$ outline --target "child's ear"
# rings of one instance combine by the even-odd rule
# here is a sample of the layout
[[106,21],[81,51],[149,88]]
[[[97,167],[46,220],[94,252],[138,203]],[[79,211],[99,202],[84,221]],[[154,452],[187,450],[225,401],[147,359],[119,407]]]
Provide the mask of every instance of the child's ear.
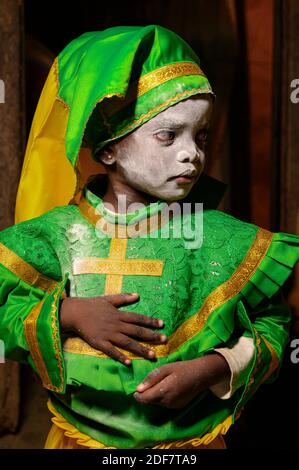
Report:
[[104,163],[106,165],[112,165],[116,160],[115,152],[112,146],[108,146],[106,147],[98,153],[97,158],[98,158],[100,162]]

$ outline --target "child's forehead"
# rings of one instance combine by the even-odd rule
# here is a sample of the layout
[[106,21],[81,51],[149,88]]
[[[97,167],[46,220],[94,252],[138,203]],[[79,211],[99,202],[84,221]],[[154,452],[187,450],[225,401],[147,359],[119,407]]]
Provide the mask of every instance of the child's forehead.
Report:
[[170,107],[158,114],[140,127],[144,129],[160,126],[165,127],[165,126],[180,127],[190,124],[191,125],[198,123],[208,123],[211,117],[213,103],[211,98],[207,95],[203,96],[197,95],[195,97],[189,98]]

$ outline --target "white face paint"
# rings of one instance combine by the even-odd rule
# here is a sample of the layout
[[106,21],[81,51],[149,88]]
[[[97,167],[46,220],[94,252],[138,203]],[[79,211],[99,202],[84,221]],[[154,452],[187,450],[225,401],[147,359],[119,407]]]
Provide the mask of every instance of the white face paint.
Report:
[[[116,172],[117,178],[122,184],[160,199],[168,201],[183,199],[189,192],[198,179],[203,169],[205,158],[205,143],[212,111],[212,101],[210,97],[197,95],[179,103],[165,110],[127,136],[122,139],[113,146],[113,153],[116,164]],[[186,173],[189,177],[175,178]]]

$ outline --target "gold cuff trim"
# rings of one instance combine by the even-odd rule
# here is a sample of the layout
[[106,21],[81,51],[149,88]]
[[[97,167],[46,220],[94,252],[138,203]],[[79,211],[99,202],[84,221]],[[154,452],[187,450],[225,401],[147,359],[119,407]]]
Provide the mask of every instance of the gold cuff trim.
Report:
[[[206,447],[215,448],[226,448],[222,435],[225,435],[232,424],[232,415],[230,415],[221,423],[214,428],[214,430],[201,437],[197,437],[189,439],[183,439],[174,441],[162,442],[152,447],[154,449],[173,449],[177,448],[181,449],[186,448],[202,448]],[[110,447],[96,440],[84,433],[78,430],[75,426],[70,423],[57,411],[52,402],[48,400],[47,404],[49,411],[54,415],[52,421],[58,428],[62,430],[67,442],[69,438],[74,439],[74,448],[82,446],[87,448],[108,449],[116,449],[116,447]],[[56,448],[51,446],[51,437],[48,439],[45,448]],[[63,443],[59,442],[60,448],[64,448]]]
[[24,331],[27,343],[32,357],[37,368],[44,387],[47,388],[51,387],[51,381],[39,347],[37,335],[37,331],[36,327],[38,318],[44,303],[44,300],[38,303],[32,310],[25,320],[24,323]]
[[59,340],[59,330],[57,325],[56,308],[56,302],[61,294],[61,298],[66,298],[62,296],[67,293],[61,288],[57,290],[57,291],[54,295],[51,308],[51,320],[52,334],[54,345],[55,356],[57,363],[59,371],[60,379],[60,383],[61,383],[60,387],[56,387],[52,385],[48,388],[56,392],[62,392],[64,388],[64,373],[63,369],[62,356]]
[[[260,263],[264,257],[272,241],[273,233],[261,228],[257,232],[254,242],[243,261],[230,278],[209,294],[204,303],[197,313],[183,323],[169,338],[167,344],[159,345],[154,345],[147,343],[140,343],[156,351],[156,357],[165,357],[171,354],[202,330],[208,318],[213,312],[239,293],[244,287],[257,269]],[[68,338],[64,344],[64,351],[72,353],[83,354],[104,358],[109,356],[91,347],[80,338]],[[124,354],[132,359],[143,359],[134,354],[120,349]]]
[[27,317],[24,322],[24,332],[31,356],[37,368],[44,387],[55,392],[61,392],[63,389],[63,384],[64,380],[62,360],[60,352],[58,333],[58,329],[56,321],[56,308],[55,304],[60,293],[59,289],[54,296],[51,309],[51,321],[52,333],[54,341],[55,358],[56,358],[60,375],[61,385],[60,387],[54,386],[48,374],[47,368],[41,353],[37,335],[37,322],[45,301],[45,298],[35,306]]
[[170,80],[183,76],[197,75],[206,76],[201,69],[196,63],[190,62],[176,62],[178,63],[168,64],[150,72],[144,75],[137,80],[129,85],[128,90],[125,96],[124,100],[108,103],[105,111],[108,117],[110,117],[121,109],[146,93]]
[[0,256],[1,264],[5,267],[15,275],[27,284],[35,287],[47,292],[51,292],[57,285],[57,281],[52,280],[39,272],[15,253],[9,249],[4,245],[0,242]]

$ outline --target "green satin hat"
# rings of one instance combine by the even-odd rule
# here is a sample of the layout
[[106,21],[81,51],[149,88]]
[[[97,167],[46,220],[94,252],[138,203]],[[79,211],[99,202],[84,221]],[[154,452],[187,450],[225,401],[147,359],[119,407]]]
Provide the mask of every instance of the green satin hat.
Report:
[[60,95],[63,100],[71,105],[71,109],[66,137],[67,154],[73,164],[81,144],[83,128],[85,131],[83,144],[91,147],[95,158],[98,151],[107,143],[127,134],[170,106],[198,93],[213,93],[210,85],[200,66],[199,59],[189,45],[173,32],[156,24],[143,27],[113,27],[104,31],[87,33],[70,43],[58,57],[59,67]]

